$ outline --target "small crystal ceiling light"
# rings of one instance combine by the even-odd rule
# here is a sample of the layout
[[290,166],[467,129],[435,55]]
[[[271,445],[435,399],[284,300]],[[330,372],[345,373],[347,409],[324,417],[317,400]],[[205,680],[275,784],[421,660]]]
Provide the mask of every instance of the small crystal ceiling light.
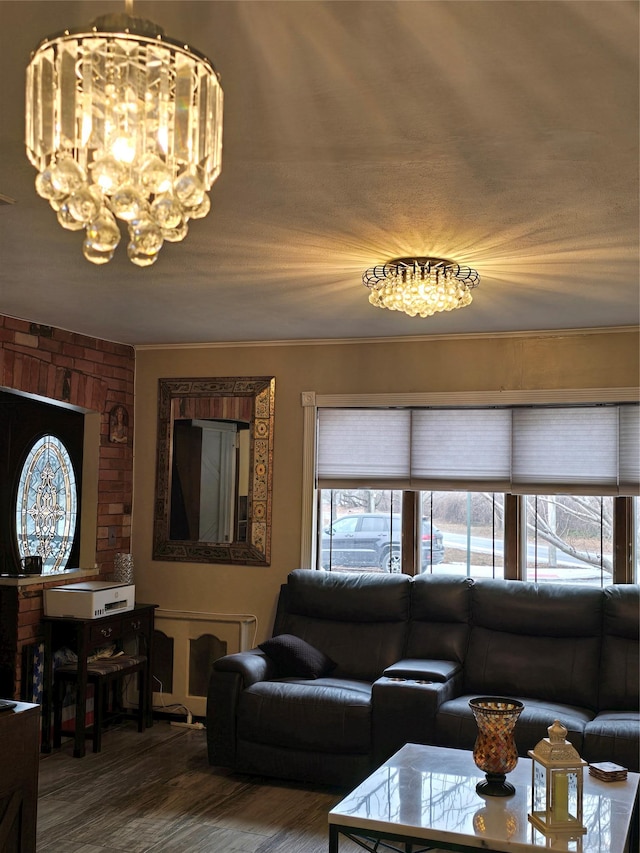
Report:
[[363,283],[370,289],[369,300],[372,305],[391,310],[403,311],[410,316],[428,317],[439,311],[448,311],[468,305],[472,302],[471,290],[478,285],[480,279],[477,271],[448,259],[429,257],[407,257],[393,260],[366,270],[363,276]]
[[85,231],[84,256],[95,265],[110,262],[121,237],[118,219],[128,226],[128,256],[134,264],[145,267],[155,263],[164,240],[176,242],[186,237],[189,219],[205,218],[211,206],[207,193],[221,171],[223,94],[217,73],[208,58],[190,48],[164,36],[162,29],[152,22],[122,14],[102,16],[87,28],[62,33],[45,39],[34,52],[27,69],[26,106],[26,148],[28,158],[38,171],[35,190],[51,204],[63,229]]

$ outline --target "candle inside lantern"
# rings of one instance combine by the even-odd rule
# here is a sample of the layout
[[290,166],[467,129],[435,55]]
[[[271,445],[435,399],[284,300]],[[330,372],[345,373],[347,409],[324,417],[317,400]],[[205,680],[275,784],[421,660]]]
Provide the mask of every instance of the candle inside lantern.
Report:
[[565,772],[555,772],[553,775],[553,781],[552,804],[553,816],[556,821],[567,821],[569,818],[569,793],[568,774]]

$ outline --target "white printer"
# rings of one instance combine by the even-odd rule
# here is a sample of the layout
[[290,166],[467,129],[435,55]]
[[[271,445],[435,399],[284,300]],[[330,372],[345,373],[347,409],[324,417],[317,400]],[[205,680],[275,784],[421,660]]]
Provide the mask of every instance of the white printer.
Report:
[[133,609],[135,602],[135,585],[105,581],[87,581],[44,590],[44,616],[81,618],[86,619],[100,618],[118,611],[126,612]]

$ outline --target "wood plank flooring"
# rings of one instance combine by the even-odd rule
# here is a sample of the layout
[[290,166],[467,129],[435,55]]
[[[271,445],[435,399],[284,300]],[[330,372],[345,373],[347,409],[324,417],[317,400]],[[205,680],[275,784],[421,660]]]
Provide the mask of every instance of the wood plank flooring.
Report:
[[[207,764],[205,733],[170,726],[168,722],[156,722],[152,728],[139,735],[134,723],[124,723],[104,733],[101,753],[74,760],[70,740],[63,741],[63,748],[41,758],[38,809],[38,853],[242,853],[328,853],[327,813],[347,792],[232,774]],[[340,842],[340,853],[354,853],[362,849],[346,839]]]

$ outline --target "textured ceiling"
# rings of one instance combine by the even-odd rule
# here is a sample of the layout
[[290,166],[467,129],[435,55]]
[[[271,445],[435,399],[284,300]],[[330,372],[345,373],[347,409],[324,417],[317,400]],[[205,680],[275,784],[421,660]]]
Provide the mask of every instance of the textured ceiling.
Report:
[[[613,1],[516,2],[269,2],[134,2],[133,14],[158,22],[169,36],[186,41],[211,58],[220,74],[225,96],[223,169],[211,192],[212,212],[193,224],[185,242],[165,245],[155,266],[143,270],[129,263],[123,241],[112,264],[95,268],[82,258],[82,234],[62,231],[51,208],[34,191],[35,171],[24,155],[24,74],[30,52],[45,35],[91,22],[99,14],[124,11],[124,2],[22,2],[0,2],[1,121],[0,126],[0,192],[17,203],[0,205],[0,312],[130,344],[415,336],[629,326],[639,321],[638,214],[638,3]],[[369,306],[360,275],[370,265],[408,254],[448,256],[477,268],[482,278],[470,307],[423,320]]]

